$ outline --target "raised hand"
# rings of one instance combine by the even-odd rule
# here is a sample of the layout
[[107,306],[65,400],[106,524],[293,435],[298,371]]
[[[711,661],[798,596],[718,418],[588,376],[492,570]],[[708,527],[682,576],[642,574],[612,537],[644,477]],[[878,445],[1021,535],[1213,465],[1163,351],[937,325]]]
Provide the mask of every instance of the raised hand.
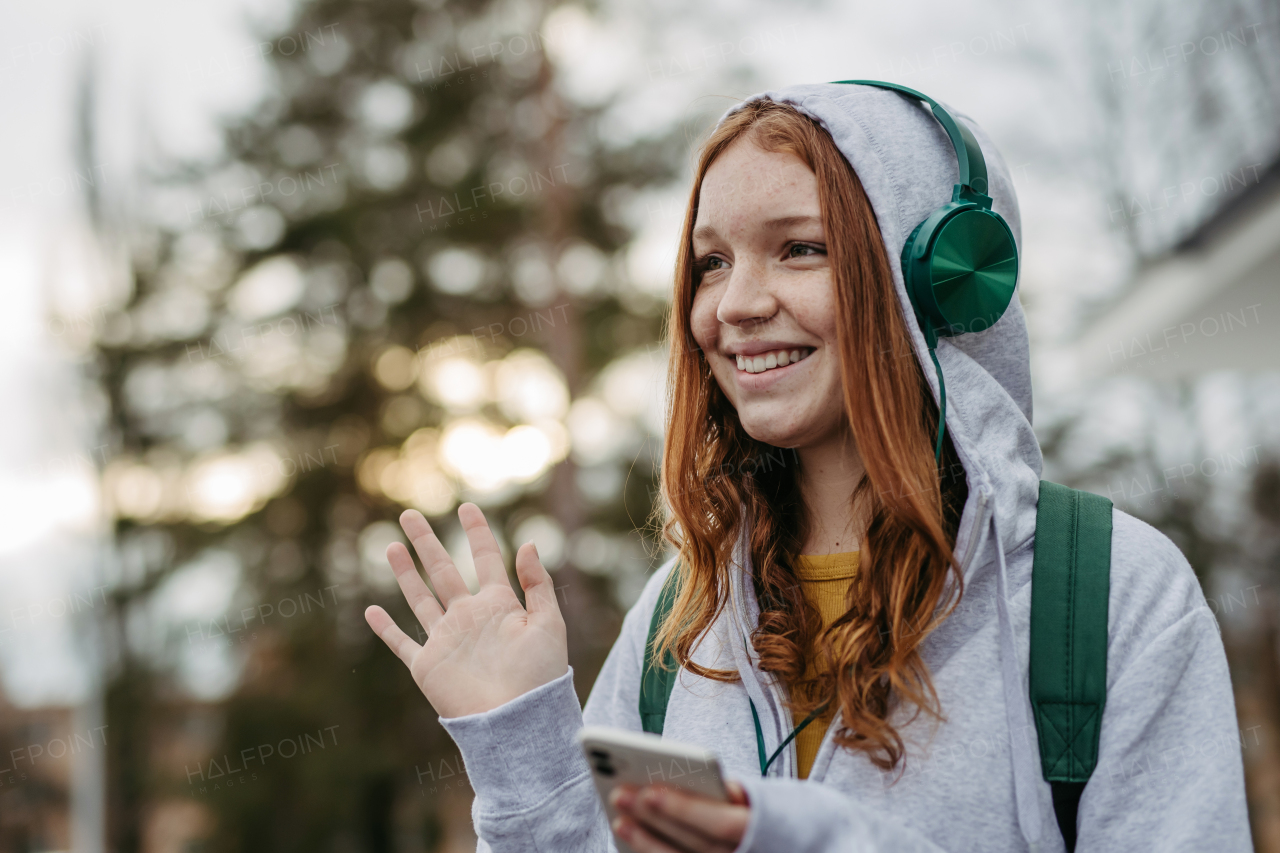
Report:
[[406,510],[399,519],[438,595],[438,602],[417,572],[408,550],[399,541],[388,546],[387,556],[405,598],[428,635],[422,647],[400,630],[382,607],[368,606],[364,616],[373,630],[406,665],[418,686],[440,716],[447,718],[488,711],[564,674],[568,669],[566,627],[555,596],[552,579],[541,564],[532,541],[520,547],[516,556],[517,573],[528,607],[522,607],[511,586],[497,543],[479,507],[465,502],[457,509],[472,552],[480,589],[473,595],[424,516],[415,510]]

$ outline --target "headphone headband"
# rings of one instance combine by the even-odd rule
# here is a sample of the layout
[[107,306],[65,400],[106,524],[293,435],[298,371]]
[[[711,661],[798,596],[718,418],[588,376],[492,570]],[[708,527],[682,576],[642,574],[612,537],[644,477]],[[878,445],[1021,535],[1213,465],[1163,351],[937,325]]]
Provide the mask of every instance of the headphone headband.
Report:
[[979,143],[968,128],[956,121],[938,102],[918,91],[898,84],[871,80],[828,81],[832,83],[866,85],[898,91],[926,102],[931,108],[934,115],[946,130],[955,151],[959,168],[959,183],[963,186],[983,194],[987,194],[988,184],[986,167]]

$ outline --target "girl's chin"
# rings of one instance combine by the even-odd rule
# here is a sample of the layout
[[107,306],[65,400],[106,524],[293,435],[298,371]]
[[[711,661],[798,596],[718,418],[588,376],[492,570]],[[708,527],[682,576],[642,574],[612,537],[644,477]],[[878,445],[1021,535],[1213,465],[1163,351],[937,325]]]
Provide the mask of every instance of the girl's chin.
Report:
[[803,443],[807,431],[802,429],[778,429],[776,423],[760,420],[750,422],[744,421],[743,426],[748,435],[757,441],[774,446],[788,448],[797,446]]
[[807,395],[795,395],[795,397],[749,403],[738,409],[739,421],[747,434],[757,441],[779,448],[803,448],[825,440],[842,429],[843,411],[831,411]]

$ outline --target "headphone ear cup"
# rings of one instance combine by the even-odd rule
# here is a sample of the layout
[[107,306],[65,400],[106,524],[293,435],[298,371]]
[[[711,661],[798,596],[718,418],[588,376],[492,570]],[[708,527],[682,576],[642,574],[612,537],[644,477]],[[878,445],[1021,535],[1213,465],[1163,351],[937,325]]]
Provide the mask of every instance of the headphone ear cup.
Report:
[[[922,220],[910,233],[905,242],[900,257],[900,263],[904,273],[904,277],[908,275],[909,261],[916,237],[918,236],[926,220]],[[913,293],[910,286],[908,283],[908,292]]]
[[946,336],[983,331],[996,323],[1010,304],[1016,285],[1018,266],[1017,248],[1011,231],[1002,217],[992,211],[970,207],[946,216],[935,232],[931,250],[923,260],[925,269],[916,270],[920,277],[919,288],[928,290],[929,313],[938,315],[938,333]]

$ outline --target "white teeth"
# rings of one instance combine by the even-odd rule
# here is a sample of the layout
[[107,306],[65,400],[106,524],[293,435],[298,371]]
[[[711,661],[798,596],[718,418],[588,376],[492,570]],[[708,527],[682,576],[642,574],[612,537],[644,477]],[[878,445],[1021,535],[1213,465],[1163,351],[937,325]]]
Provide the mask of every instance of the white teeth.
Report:
[[812,349],[806,348],[794,349],[796,350],[771,352],[763,356],[736,356],[738,369],[750,373],[759,373],[797,362],[806,358],[812,353]]

